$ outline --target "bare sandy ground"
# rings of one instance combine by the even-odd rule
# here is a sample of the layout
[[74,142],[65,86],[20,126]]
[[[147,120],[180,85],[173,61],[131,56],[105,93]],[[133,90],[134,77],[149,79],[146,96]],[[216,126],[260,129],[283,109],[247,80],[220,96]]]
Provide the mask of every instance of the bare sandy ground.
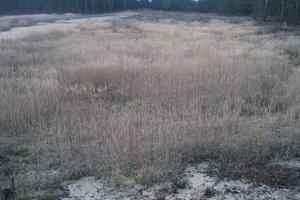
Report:
[[[148,189],[143,190],[143,187],[139,185],[132,185],[122,189],[114,189],[106,186],[101,180],[97,180],[93,177],[84,178],[78,181],[65,183],[66,188],[70,191],[70,196],[67,198],[62,199],[64,200],[95,200],[99,199],[106,200],[131,200],[135,199],[144,200],[155,200],[159,199],[172,200],[190,200],[194,199],[225,200],[272,200],[300,200],[300,193],[299,188],[290,189],[282,188],[276,188],[260,184],[254,184],[246,180],[237,180],[219,179],[216,177],[210,176],[207,172],[209,168],[208,163],[203,163],[196,166],[190,167],[184,171],[183,178],[188,183],[186,188],[176,190],[172,184],[173,183],[165,183],[161,185],[157,185]],[[290,162],[284,161],[285,164],[290,167],[297,167],[296,162]]]
[[[104,20],[117,19],[129,17],[133,16],[137,14],[136,12],[119,12],[121,13],[109,14],[105,14],[96,16],[94,15],[78,15],[72,14],[66,15],[60,16],[62,15],[49,15],[45,14],[39,15],[28,15],[12,16],[8,16],[0,17],[0,24],[5,22],[10,23],[16,23],[13,28],[6,31],[0,31],[0,40],[8,40],[21,38],[27,36],[32,33],[37,32],[42,32],[52,30],[56,30],[65,31],[76,28],[78,24],[85,22],[89,20]],[[33,24],[23,25],[30,21],[31,20]],[[18,25],[21,20],[27,21]]]

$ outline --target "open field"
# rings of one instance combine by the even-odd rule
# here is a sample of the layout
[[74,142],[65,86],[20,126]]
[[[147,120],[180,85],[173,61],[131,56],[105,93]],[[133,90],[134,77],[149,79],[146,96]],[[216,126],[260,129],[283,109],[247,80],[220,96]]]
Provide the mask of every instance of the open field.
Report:
[[64,181],[92,175],[107,180],[111,184],[119,185],[129,178],[147,187],[171,179],[183,170],[186,166],[204,161],[210,161],[219,167],[212,174],[233,179],[246,178],[254,182],[262,183],[276,187],[299,187],[300,168],[287,171],[278,166],[266,167],[271,163],[279,159],[296,160],[300,158],[300,38],[298,32],[289,32],[259,25],[249,18],[226,18],[213,15],[193,14],[183,14],[174,12],[142,11],[126,17],[114,17],[103,20],[95,19],[87,20],[69,28],[47,29],[33,32],[20,39],[0,41],[0,183],[6,184],[10,176],[16,177],[17,193],[20,197],[30,196],[33,191],[49,189],[56,189]]

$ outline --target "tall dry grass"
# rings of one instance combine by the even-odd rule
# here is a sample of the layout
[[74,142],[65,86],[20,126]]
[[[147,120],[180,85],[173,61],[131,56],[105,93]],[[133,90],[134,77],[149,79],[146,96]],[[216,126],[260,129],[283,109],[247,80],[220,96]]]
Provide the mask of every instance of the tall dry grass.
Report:
[[189,163],[210,159],[243,166],[261,164],[279,157],[290,158],[299,156],[300,148],[300,68],[295,64],[300,46],[299,36],[290,33],[282,32],[256,35],[260,28],[249,21],[239,24],[233,24],[220,18],[205,22],[177,22],[126,19],[111,21],[91,21],[80,25],[77,30],[36,33],[18,41],[0,41],[0,122],[1,138],[21,138],[21,142],[10,144],[15,148],[25,144],[29,148],[26,154],[26,162],[21,161],[12,173],[18,173],[19,190],[27,191],[29,187],[22,184],[27,181],[35,182],[30,187],[49,181],[48,175],[51,170],[59,171],[57,177],[74,178],[92,174],[102,176],[117,174],[135,177],[138,182],[149,184],[167,177],[170,170],[179,169]]

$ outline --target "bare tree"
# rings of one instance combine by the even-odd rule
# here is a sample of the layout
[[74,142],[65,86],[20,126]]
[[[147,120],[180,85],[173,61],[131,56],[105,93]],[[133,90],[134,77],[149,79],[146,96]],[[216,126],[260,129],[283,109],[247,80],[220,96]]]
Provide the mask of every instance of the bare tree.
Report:
[[106,6],[107,0],[104,0],[103,9],[105,12],[106,10]]
[[93,12],[95,13],[95,0],[91,0]]
[[78,13],[79,11],[79,7],[78,0],[75,0],[77,11]]
[[295,10],[296,8],[295,15],[295,26],[297,23],[297,21],[299,17],[299,3],[300,1],[298,0],[294,0],[295,4]]
[[88,12],[88,6],[87,3],[88,5],[88,0],[85,0],[85,14],[89,13]]
[[114,0],[111,0],[111,12],[113,10],[114,4]]
[[264,17],[264,21],[266,21],[268,14],[269,1],[267,0],[265,0],[265,6]]
[[123,9],[126,10],[127,8],[127,2],[128,1],[124,0],[124,4]]
[[282,0],[281,11],[280,24],[282,25],[283,24],[283,20],[285,8],[285,0]]
[[111,12],[113,9],[113,0],[110,0],[109,3],[110,3],[109,6]]

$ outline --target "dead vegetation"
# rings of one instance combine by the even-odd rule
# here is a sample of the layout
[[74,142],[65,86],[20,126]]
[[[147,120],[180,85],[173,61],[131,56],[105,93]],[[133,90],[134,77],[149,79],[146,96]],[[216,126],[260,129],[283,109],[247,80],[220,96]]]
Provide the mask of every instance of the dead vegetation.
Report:
[[[238,24],[220,18],[203,21],[180,21],[176,22],[158,18],[157,22],[131,18],[112,21],[92,21],[79,25],[77,30],[36,33],[19,40],[0,41],[0,130],[1,142],[0,155],[1,163],[0,180],[7,180],[10,175],[16,176],[18,193],[23,195],[30,191],[55,188],[62,179],[76,178],[88,175],[96,175],[100,177],[110,177],[114,175],[133,176],[137,182],[148,185],[169,178],[172,170],[180,170],[188,163],[201,161],[209,159],[232,164],[237,163],[245,168],[264,164],[278,157],[292,159],[299,156],[300,148],[300,129],[299,125],[300,105],[300,69],[298,64],[300,43],[299,36],[286,32],[256,34],[260,27],[247,20]],[[12,164],[8,171],[4,170],[7,162]],[[245,171],[232,173],[249,173]]]

